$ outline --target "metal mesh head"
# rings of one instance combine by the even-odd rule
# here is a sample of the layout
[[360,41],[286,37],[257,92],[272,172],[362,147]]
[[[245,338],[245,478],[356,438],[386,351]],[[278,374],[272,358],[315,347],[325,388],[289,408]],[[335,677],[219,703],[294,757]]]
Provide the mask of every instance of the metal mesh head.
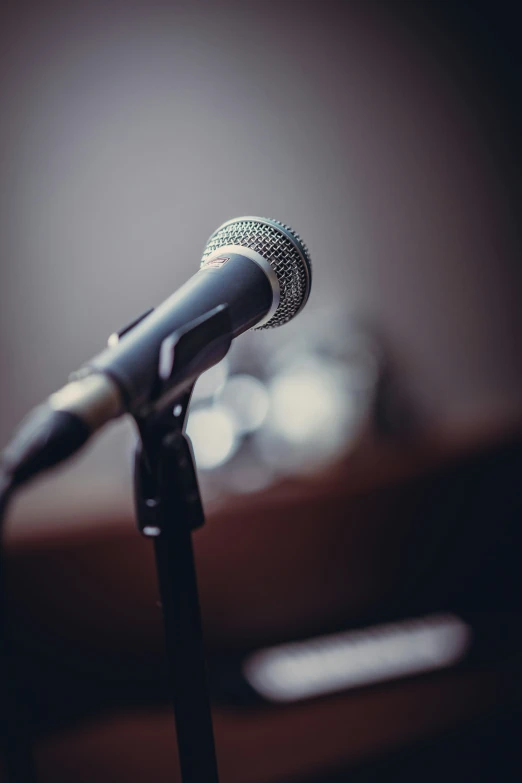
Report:
[[302,308],[308,299],[311,283],[311,261],[307,247],[292,229],[276,220],[254,217],[241,217],[226,222],[215,231],[208,240],[202,259],[203,265],[210,254],[224,246],[237,245],[253,249],[269,262],[278,279],[280,288],[280,299],[278,307],[268,322],[257,328],[266,329],[282,325],[292,319]]

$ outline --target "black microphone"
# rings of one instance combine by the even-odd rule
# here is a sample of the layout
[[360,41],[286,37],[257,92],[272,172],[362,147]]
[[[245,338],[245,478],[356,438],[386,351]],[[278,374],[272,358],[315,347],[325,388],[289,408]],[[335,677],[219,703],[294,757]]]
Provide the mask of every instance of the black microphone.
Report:
[[233,339],[250,328],[265,329],[281,325],[292,319],[304,306],[309,296],[311,283],[311,263],[308,251],[300,237],[287,226],[275,220],[248,216],[230,220],[219,227],[208,240],[198,272],[176,292],[155,309],[149,310],[122,330],[109,338],[109,347],[71,376],[71,381],[29,415],[3,453],[1,463],[2,471],[11,488],[72,455],[99,429],[109,421],[127,413],[139,418],[164,409],[190,388],[200,374],[225,356]]

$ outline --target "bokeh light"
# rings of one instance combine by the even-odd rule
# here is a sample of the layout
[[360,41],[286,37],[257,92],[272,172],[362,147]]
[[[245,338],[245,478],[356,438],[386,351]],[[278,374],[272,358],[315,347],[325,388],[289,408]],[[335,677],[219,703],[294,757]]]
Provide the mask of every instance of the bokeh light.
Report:
[[265,421],[269,407],[269,397],[266,387],[259,379],[247,374],[238,374],[231,377],[220,395],[220,404],[228,408],[233,414],[238,432],[245,434],[257,430]]
[[238,442],[234,418],[227,409],[221,406],[215,406],[203,408],[193,411],[189,418],[187,426],[187,434],[191,440],[196,462],[199,468],[208,470],[218,467],[226,462],[235,452]]

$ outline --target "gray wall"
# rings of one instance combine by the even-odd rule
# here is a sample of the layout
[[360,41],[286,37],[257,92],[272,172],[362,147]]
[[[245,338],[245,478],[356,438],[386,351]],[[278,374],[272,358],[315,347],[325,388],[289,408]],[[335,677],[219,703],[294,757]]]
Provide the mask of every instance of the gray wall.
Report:
[[[517,271],[519,245],[504,165],[510,154],[495,149],[509,120],[480,69],[452,31],[400,15],[401,4],[353,3],[214,3],[210,2],[20,6],[6,17],[1,35],[0,352],[0,443],[6,440],[15,422],[33,405],[65,380],[69,372],[102,346],[110,332],[167,295],[195,270],[207,236],[221,221],[240,214],[271,215],[296,227],[310,247],[316,274],[309,309],[337,303],[376,324],[387,337],[412,388],[437,425],[492,419],[520,409],[521,284]],[[121,456],[130,435],[125,424],[104,437],[68,478],[127,487],[128,460]]]

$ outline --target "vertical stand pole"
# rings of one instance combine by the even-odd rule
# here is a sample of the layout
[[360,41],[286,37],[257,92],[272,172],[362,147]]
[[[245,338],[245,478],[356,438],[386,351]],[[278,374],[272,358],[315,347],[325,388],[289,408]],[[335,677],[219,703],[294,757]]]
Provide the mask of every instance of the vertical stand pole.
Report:
[[136,453],[135,488],[138,525],[145,536],[153,537],[163,615],[176,727],[182,783],[219,783],[210,704],[207,685],[203,638],[191,531],[203,523],[203,514],[191,449],[179,425],[158,437],[144,422],[139,422],[143,445]]
[[206,684],[206,675],[199,606],[191,534],[189,530],[174,527],[167,535],[161,535],[154,541],[165,628],[166,643],[170,666],[170,673],[176,725],[180,766],[183,783],[218,783],[218,778],[211,713]]

